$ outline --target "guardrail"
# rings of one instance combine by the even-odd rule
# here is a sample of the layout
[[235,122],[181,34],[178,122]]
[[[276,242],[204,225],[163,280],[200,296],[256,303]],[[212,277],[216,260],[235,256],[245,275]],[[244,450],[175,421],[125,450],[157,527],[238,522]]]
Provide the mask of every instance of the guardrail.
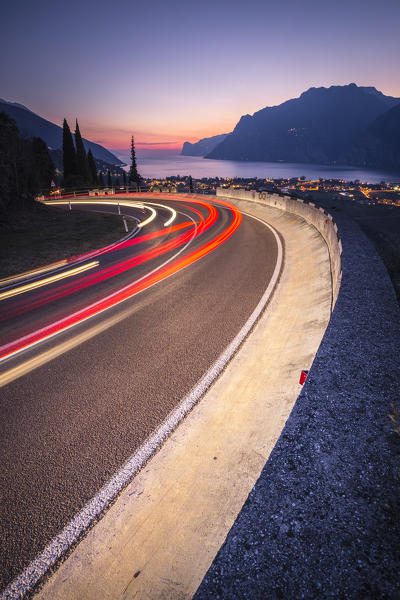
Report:
[[118,186],[94,188],[94,187],[74,189],[62,188],[52,191],[43,191],[37,197],[38,200],[49,197],[53,198],[66,197],[89,196],[124,194],[148,191],[148,186],[144,185],[142,186]]
[[326,242],[330,257],[332,284],[332,311],[336,302],[339,292],[342,275],[342,244],[338,232],[338,228],[331,215],[320,207],[316,207],[314,203],[309,203],[297,198],[266,192],[248,191],[237,189],[221,188],[217,188],[216,195],[222,197],[252,201],[268,206],[274,207],[301,217],[316,228]]

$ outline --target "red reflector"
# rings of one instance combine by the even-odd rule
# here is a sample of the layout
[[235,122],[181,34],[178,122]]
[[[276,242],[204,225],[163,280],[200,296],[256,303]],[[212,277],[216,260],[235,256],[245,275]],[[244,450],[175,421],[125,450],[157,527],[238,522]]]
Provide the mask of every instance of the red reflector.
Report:
[[302,370],[300,375],[300,379],[299,381],[300,385],[303,385],[305,382],[309,371],[307,370]]

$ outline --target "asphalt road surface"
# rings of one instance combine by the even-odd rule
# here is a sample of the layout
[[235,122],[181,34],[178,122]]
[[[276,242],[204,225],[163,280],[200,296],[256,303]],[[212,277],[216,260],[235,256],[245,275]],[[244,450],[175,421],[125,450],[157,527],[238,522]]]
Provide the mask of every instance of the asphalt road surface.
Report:
[[[121,211],[142,223],[152,217],[151,221],[137,229],[133,237],[101,254],[85,256],[62,266],[0,287],[0,375],[3,379],[0,406],[2,473],[1,489],[0,562],[1,590],[6,587],[100,489],[186,395],[229,344],[250,316],[266,288],[273,272],[277,257],[276,241],[270,230],[257,220],[236,213],[215,199],[212,206],[203,198],[181,198],[169,196],[148,196],[141,201],[147,208],[121,207]],[[69,352],[52,351],[64,342],[71,342]],[[48,357],[33,368],[33,360],[46,351]],[[116,211],[116,206],[91,206],[86,208]],[[20,290],[32,282],[33,288]]]

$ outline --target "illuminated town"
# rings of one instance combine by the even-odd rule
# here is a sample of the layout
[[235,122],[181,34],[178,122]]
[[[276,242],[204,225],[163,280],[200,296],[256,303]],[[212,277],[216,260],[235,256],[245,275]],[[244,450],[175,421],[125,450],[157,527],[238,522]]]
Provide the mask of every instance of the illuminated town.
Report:
[[[205,194],[214,194],[217,187],[275,192],[295,195],[297,197],[308,200],[339,199],[346,199],[360,204],[371,205],[383,204],[390,206],[400,206],[400,182],[390,183],[381,182],[377,184],[364,183],[357,180],[348,182],[344,180],[332,179],[307,180],[303,177],[286,179],[238,178],[223,178],[215,177],[211,178],[193,179],[193,192]],[[169,176],[164,179],[144,179],[145,183],[152,192],[189,192],[189,177]]]

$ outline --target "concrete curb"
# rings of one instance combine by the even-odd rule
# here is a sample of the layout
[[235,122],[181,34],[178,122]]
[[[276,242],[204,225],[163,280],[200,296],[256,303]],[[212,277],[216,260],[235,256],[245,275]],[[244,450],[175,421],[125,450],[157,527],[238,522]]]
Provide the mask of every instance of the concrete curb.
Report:
[[400,439],[392,430],[388,415],[392,404],[399,396],[400,312],[392,285],[384,266],[372,245],[352,220],[339,214],[335,218],[343,247],[342,265],[343,276],[332,317],[304,387],[273,451],[224,544],[195,595],[196,600],[224,598],[267,598],[271,600],[281,598],[347,598],[400,598],[399,570],[400,566],[400,511],[398,474],[400,470]]

